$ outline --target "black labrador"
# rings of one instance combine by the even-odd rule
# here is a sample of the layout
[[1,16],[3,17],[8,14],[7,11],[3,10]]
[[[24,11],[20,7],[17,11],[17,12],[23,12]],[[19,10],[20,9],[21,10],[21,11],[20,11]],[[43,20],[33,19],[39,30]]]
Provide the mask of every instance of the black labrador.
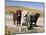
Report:
[[28,29],[32,29],[34,25],[35,27],[36,25],[36,23],[40,15],[41,14],[37,13],[33,15],[30,15],[30,27],[28,27]]

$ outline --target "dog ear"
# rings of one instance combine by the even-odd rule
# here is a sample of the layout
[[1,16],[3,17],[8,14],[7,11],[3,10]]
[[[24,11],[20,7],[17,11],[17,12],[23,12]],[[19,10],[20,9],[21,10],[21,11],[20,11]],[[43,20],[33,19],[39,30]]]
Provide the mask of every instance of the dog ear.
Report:
[[35,14],[37,18],[41,15],[38,13]]

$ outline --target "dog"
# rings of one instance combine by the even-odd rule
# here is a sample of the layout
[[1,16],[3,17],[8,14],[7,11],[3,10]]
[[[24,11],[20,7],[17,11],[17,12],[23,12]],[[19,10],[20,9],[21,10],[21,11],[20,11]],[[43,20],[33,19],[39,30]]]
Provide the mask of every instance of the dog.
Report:
[[30,25],[29,29],[32,29],[34,25],[35,27],[36,25],[36,23],[38,19],[40,16],[40,14],[39,13],[35,13],[37,14],[30,15]]

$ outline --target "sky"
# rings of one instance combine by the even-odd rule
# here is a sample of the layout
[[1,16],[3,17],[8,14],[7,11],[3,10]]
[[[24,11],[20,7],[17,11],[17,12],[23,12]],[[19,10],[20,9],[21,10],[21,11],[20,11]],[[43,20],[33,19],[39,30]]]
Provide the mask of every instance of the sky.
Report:
[[29,8],[37,9],[43,11],[44,7],[43,9],[44,6],[44,3],[35,2],[31,2],[21,1],[9,0],[5,0],[6,4],[6,6],[20,6],[24,7]]

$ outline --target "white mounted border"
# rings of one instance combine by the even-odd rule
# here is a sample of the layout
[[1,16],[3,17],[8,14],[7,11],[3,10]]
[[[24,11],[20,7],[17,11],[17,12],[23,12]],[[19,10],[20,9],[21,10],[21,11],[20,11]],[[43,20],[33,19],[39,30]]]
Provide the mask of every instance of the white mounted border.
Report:
[[[0,35],[5,35],[5,0],[0,0]],[[44,33],[16,34],[16,35],[46,35],[46,12],[45,12],[45,32]],[[44,2],[45,3],[45,9],[46,9],[46,0],[17,0],[17,1],[29,1],[29,2]],[[12,1],[15,1],[15,0],[12,0]],[[46,11],[46,10],[45,11]]]

